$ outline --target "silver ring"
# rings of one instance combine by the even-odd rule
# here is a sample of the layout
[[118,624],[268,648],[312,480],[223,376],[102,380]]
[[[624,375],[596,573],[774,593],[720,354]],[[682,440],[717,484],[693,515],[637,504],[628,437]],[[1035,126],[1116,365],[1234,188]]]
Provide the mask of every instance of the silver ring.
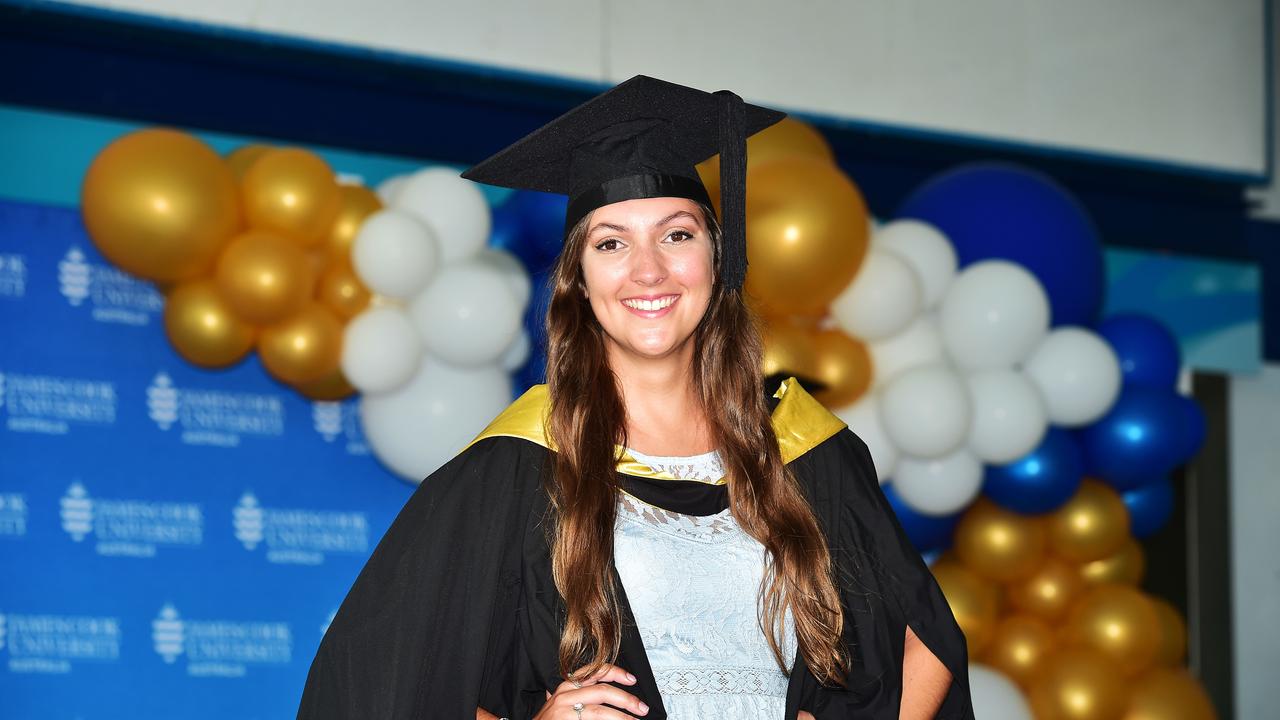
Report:
[[583,703],[579,702],[573,705],[572,708],[576,713],[576,717],[580,720],[584,709]]
[[581,683],[576,680],[572,679],[569,679],[570,683],[577,689],[581,689],[583,687]]

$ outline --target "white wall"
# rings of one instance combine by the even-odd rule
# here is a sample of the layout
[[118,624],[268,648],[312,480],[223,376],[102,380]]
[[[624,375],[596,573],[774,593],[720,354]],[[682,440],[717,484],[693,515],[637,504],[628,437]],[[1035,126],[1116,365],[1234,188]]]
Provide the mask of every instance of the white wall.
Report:
[[751,99],[788,109],[935,132],[957,133],[1253,175],[1264,172],[1264,0],[697,0],[471,0],[467,3],[421,0],[75,0],[80,3],[612,83],[641,72],[709,89],[728,87]]

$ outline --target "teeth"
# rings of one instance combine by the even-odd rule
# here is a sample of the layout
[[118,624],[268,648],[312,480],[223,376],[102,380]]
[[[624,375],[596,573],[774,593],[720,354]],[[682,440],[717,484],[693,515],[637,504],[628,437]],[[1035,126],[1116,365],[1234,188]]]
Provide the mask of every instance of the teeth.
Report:
[[663,309],[673,304],[678,296],[667,296],[656,300],[638,299],[631,299],[622,301],[625,306],[644,311],[654,311]]

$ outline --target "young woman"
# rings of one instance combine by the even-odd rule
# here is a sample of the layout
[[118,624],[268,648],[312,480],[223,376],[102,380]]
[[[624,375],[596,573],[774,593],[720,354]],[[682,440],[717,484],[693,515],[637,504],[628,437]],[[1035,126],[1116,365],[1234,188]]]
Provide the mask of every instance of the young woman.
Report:
[[[465,174],[478,181],[570,194],[565,245],[554,271],[548,316],[548,382],[527,392],[456,458],[425,480],[377,548],[328,631],[309,675],[299,717],[705,718],[971,717],[964,641],[932,577],[903,535],[880,491],[866,446],[792,380],[766,391],[760,373],[760,339],[742,294],[745,259],[742,201],[745,136],[779,120],[781,114],[744,104],[730,93],[707,94],[640,75],[572,111]],[[721,150],[724,231],[692,165]]]

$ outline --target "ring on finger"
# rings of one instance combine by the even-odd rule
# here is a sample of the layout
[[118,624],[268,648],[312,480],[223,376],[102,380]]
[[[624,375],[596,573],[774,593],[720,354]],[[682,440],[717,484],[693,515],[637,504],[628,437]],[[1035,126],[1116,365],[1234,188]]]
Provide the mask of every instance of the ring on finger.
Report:
[[579,702],[572,705],[572,708],[576,714],[576,717],[580,720],[582,717],[582,713],[584,709],[584,703]]
[[581,689],[583,686],[580,682],[575,679],[570,678],[570,682],[575,688],[576,689]]

